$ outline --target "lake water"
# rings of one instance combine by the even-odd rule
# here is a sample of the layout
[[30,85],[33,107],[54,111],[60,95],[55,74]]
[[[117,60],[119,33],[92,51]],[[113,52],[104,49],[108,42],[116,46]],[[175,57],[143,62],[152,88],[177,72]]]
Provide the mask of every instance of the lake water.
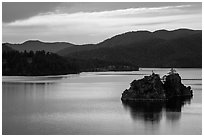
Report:
[[141,78],[152,73],[152,70],[162,76],[169,72],[170,69],[157,69],[143,68],[139,71],[127,72],[93,72],[70,75],[43,77],[35,77],[3,76],[2,91],[2,134],[44,134],[48,135],[53,134],[92,134],[96,135],[105,134],[186,134],[202,134],[202,69],[176,69],[182,78],[184,84],[192,87],[194,95],[192,99],[181,103],[180,102],[172,103],[174,106],[166,106],[150,104],[141,104],[131,105],[123,104],[120,99],[123,91],[127,88],[129,88],[129,84],[132,80]]

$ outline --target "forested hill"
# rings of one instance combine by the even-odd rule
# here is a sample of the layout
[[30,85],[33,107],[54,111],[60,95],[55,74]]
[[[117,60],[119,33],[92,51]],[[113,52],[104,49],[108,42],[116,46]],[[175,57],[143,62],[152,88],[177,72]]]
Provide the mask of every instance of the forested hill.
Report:
[[146,41],[153,40],[158,40],[169,41],[175,39],[183,38],[196,34],[202,35],[202,31],[200,30],[181,29],[177,29],[177,30],[170,31],[164,30],[158,30],[153,32],[147,31],[136,31],[128,32],[114,36],[101,42],[97,44],[81,45],[68,47],[61,50],[57,52],[59,55],[66,56],[70,54],[82,51],[87,51],[95,49],[104,48],[113,48],[111,47],[117,48],[121,46],[125,46],[124,48],[131,44],[132,45],[133,43],[136,47],[137,46],[141,43],[145,43]]
[[[202,68],[202,30],[177,29],[179,30],[168,31],[166,30],[159,30],[154,32],[144,31],[129,32],[120,34],[96,44],[76,45],[70,43],[62,42],[47,43],[36,40],[37,41],[27,41],[21,44],[2,43],[3,59],[3,75],[54,75],[74,73],[85,71],[107,71],[111,70],[116,71],[138,70],[138,67],[174,67],[197,68]],[[40,49],[43,52],[39,52]]]
[[79,46],[75,52],[73,47],[67,48],[57,53],[65,57],[68,57],[80,59],[84,59],[88,60],[91,59],[106,60],[114,62],[117,61],[128,62],[126,63],[136,64],[140,67],[177,67],[198,68],[202,68],[202,31],[198,30],[194,31],[194,30],[179,29],[181,30],[169,31],[162,30],[154,32],[143,31],[137,32],[130,32],[115,36],[98,44],[94,46],[93,45],[81,48]]

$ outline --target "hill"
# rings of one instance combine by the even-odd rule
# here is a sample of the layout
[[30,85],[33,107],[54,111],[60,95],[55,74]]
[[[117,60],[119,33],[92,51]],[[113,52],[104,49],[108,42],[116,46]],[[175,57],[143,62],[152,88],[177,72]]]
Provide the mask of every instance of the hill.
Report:
[[22,52],[26,50],[27,52],[31,51],[35,51],[34,52],[43,50],[47,52],[50,52],[55,53],[62,49],[69,47],[74,46],[74,44],[63,42],[52,42],[54,43],[43,42],[36,40],[31,40],[27,41],[21,44],[17,44],[3,43],[3,44],[16,50]]
[[169,31],[163,30],[152,32],[144,31],[134,32],[130,32],[115,36],[100,43],[93,46],[93,45],[81,48],[77,46],[77,53],[73,49],[69,51],[69,48],[63,49],[64,50],[57,53],[63,56],[80,59],[87,59],[85,60],[95,59],[114,62],[125,62],[131,64],[136,64],[140,67],[198,67],[202,67],[202,31],[196,30],[178,29],[180,30]]
[[[181,29],[177,29],[177,30],[170,31],[164,30],[159,30],[154,32],[144,31],[134,31],[121,34],[114,36],[111,38],[105,40],[97,44],[82,45],[76,46],[68,47],[57,52],[58,54],[62,56],[66,56],[69,54],[82,51],[87,51],[91,50],[96,49],[107,47],[107,48],[119,46],[124,46],[140,42],[144,42],[148,40],[157,39],[170,40],[178,38],[180,38],[195,34],[201,32],[200,30]],[[85,46],[87,47],[84,47]]]

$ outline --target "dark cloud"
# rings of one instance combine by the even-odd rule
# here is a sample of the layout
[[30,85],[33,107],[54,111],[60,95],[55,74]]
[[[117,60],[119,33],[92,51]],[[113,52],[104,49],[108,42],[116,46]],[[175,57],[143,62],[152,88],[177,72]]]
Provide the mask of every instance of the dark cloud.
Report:
[[34,16],[40,13],[44,13],[54,11],[56,8],[60,3],[51,2],[47,3],[43,2],[3,2],[2,5],[2,21],[5,22],[11,22],[16,20],[28,18],[32,16]]
[[[187,5],[191,5],[191,7],[187,9],[192,9],[194,10],[199,8],[200,10],[202,6],[201,2],[74,2],[72,3],[68,2],[66,3],[61,3],[59,6],[60,10],[71,13],[76,12],[90,12],[105,11],[121,9],[134,8],[140,8],[147,7],[145,8],[154,7],[172,6]],[[69,8],[66,7],[68,6]]]

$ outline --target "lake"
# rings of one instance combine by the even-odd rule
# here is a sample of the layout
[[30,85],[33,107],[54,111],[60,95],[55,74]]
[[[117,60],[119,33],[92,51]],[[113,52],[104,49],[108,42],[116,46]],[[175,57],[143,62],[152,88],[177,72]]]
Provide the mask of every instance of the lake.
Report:
[[182,82],[187,86],[191,86],[194,95],[192,99],[182,102],[174,102],[172,106],[166,106],[147,104],[126,105],[121,102],[121,95],[124,90],[128,88],[130,83],[135,79],[139,79],[151,74],[153,69],[155,73],[159,73],[161,77],[169,72],[169,68],[162,69],[158,68],[141,68],[140,71],[122,72],[89,72],[71,75],[30,77],[16,76],[3,76],[2,83],[2,134],[9,134],[46,135],[67,134],[72,135],[76,134],[81,135],[87,135],[91,134],[96,135],[107,134],[111,135],[126,134],[137,134],[135,135],[150,134],[202,134],[202,69],[176,69],[182,78]]

